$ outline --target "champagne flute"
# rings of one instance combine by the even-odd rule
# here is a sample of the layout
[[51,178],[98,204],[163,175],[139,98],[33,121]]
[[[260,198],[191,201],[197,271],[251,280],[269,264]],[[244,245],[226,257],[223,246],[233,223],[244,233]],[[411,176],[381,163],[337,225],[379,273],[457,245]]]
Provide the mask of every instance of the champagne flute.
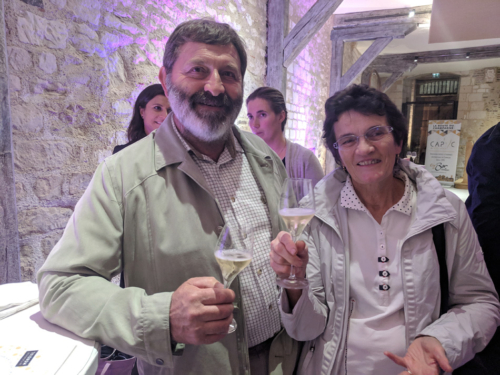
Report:
[[[312,187],[312,181],[309,179],[303,179],[287,178],[283,184],[280,199],[280,207],[279,214],[284,221],[286,226],[292,237],[292,241],[296,242],[300,235],[315,213],[315,206],[314,195]],[[290,267],[290,274],[288,278],[280,277],[277,278],[277,284],[282,287],[288,289],[304,289],[309,283],[306,278],[300,278],[295,275],[295,268],[292,264]]]
[[[238,225],[230,225],[226,223],[219,236],[215,250],[215,256],[221,270],[225,288],[229,288],[232,282],[240,272],[250,264],[253,254],[253,247],[254,237],[252,228],[242,227]],[[228,334],[233,332],[237,329],[237,324],[234,317],[229,327]]]

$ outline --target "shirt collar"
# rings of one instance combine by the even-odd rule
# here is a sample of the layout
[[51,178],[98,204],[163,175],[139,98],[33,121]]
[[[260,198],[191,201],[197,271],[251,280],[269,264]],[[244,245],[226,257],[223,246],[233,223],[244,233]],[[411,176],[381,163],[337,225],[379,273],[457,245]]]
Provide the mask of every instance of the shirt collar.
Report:
[[[411,203],[411,199],[413,192],[413,185],[407,175],[402,171],[396,172],[395,177],[403,181],[405,185],[405,190],[401,199],[392,207],[388,211],[394,210],[410,216],[413,208]],[[345,208],[366,212],[368,211],[357,195],[353,186],[352,183],[351,177],[348,175],[344,186],[341,191],[341,206]]]
[[[226,142],[223,152],[221,155],[222,159],[226,159],[225,154],[228,152],[230,159],[234,159],[237,153],[244,153],[243,149],[236,138],[233,132],[231,131],[227,141]],[[213,160],[196,150],[181,134],[175,125],[175,121],[171,121],[171,125],[175,133],[179,138],[186,151],[195,155],[199,159],[209,161]]]

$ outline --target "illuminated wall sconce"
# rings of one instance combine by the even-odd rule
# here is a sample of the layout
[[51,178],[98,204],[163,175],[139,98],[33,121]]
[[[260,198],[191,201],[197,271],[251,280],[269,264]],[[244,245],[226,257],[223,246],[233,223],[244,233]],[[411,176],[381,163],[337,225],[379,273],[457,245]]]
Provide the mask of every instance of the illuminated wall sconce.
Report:
[[470,57],[470,52],[467,52],[466,54],[466,58],[469,59]]
[[410,10],[408,16],[409,18],[413,18],[415,15],[415,10],[411,9],[413,10]]
[[414,58],[414,62],[418,62],[418,56],[415,56]]

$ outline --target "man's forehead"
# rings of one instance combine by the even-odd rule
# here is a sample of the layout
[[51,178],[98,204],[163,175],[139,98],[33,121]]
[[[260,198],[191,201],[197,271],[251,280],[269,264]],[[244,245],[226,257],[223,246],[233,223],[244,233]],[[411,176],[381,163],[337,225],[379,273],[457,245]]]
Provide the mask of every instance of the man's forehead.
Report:
[[233,44],[223,45],[215,45],[196,42],[187,42],[180,47],[177,59],[185,63],[192,61],[205,61],[205,59],[208,63],[211,58],[216,57],[225,60],[229,63],[233,60],[237,64],[237,68],[241,69],[241,62],[237,51]]

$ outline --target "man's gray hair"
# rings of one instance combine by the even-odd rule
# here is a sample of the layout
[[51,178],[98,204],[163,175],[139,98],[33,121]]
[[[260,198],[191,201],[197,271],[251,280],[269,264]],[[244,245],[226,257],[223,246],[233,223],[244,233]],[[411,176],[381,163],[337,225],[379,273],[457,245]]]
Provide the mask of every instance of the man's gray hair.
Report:
[[225,23],[219,23],[215,21],[207,19],[198,19],[184,22],[178,25],[167,41],[164,54],[163,63],[167,74],[171,73],[174,64],[178,57],[180,47],[188,42],[194,42],[212,45],[227,45],[232,44],[238,53],[241,65],[241,70],[242,78],[244,78],[247,65],[247,56],[244,43],[232,27]]

